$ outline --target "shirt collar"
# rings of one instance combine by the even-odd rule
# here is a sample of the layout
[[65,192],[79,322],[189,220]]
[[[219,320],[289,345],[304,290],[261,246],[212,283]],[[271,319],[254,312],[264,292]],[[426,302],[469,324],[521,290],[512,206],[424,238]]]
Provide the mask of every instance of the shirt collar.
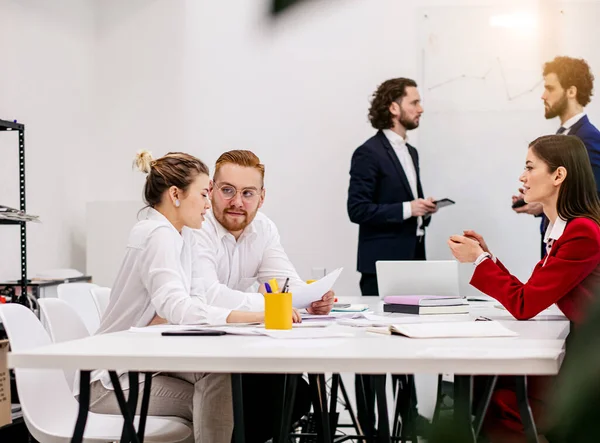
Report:
[[585,112],[582,112],[574,116],[569,119],[561,126],[565,128],[565,129],[569,129],[582,118],[586,115]]
[[397,147],[406,146],[407,140],[408,142],[408,137],[404,138],[400,135],[390,129],[384,129],[383,132],[386,137],[388,140],[392,145],[392,146]]
[[545,233],[544,242],[547,243],[551,240],[556,241],[561,237],[567,225],[567,221],[559,217],[558,216],[554,223],[549,225]]

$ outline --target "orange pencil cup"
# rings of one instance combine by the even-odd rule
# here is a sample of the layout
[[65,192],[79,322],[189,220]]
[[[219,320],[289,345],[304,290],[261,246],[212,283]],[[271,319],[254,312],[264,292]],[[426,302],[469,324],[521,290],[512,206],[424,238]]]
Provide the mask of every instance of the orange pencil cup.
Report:
[[292,293],[269,293],[264,294],[265,300],[265,329],[289,330],[292,329]]

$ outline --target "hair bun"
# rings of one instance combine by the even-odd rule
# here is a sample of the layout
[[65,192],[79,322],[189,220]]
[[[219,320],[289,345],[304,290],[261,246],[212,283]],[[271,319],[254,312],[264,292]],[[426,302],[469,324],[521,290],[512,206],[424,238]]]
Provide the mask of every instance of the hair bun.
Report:
[[150,173],[153,161],[153,158],[151,152],[142,149],[136,153],[136,156],[134,162],[135,166],[142,172],[146,174]]

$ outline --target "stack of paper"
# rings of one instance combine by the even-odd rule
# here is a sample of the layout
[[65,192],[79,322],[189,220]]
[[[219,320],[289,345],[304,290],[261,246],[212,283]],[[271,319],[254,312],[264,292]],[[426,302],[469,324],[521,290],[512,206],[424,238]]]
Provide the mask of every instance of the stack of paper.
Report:
[[26,214],[25,212],[6,206],[0,205],[0,219],[3,219],[15,221],[36,222],[40,222],[39,217],[34,215]]

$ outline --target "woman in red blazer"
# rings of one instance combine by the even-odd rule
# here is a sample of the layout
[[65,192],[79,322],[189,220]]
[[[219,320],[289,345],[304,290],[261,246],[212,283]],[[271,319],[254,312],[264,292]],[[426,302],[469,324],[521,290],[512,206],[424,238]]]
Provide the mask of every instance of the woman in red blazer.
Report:
[[[469,284],[499,301],[517,320],[528,320],[555,303],[572,322],[581,323],[593,295],[593,288],[597,288],[600,281],[600,206],[594,177],[586,149],[582,142],[575,136],[554,135],[537,138],[528,148],[525,170],[520,179],[523,184],[525,202],[540,202],[549,223],[545,237],[547,256],[538,263],[528,281],[523,283],[510,273],[499,260],[492,255],[482,236],[473,231],[464,231],[464,235],[452,236],[448,243],[456,259],[462,263],[474,263],[476,268]],[[515,392],[507,381],[499,381],[486,417],[484,432],[494,442],[512,442],[525,441]],[[529,385],[528,393],[531,406],[537,423],[543,413],[544,397],[552,379],[548,377],[528,377]]]

